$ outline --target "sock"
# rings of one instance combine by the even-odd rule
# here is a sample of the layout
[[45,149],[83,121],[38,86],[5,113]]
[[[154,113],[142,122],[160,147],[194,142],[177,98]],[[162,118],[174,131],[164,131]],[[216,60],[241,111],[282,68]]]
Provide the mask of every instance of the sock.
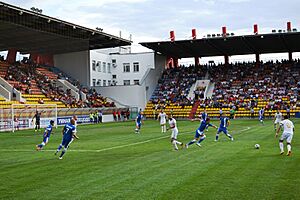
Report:
[[196,142],[196,140],[194,139],[187,144],[188,146]]
[[219,136],[219,134],[216,134],[216,140],[218,140]]
[[281,153],[282,152],[284,152],[284,146],[283,142],[280,142],[279,145]]
[[206,136],[202,136],[198,142],[196,143],[199,144],[204,140],[205,140]]
[[290,153],[291,149],[291,144],[287,144],[287,149]]
[[178,150],[177,143],[176,145],[176,140],[172,140],[174,141],[172,142],[174,146],[175,149]]
[[61,157],[63,157],[64,153],[65,155],[65,150],[63,150],[60,156]]
[[43,148],[44,145],[45,147],[45,143],[43,142],[37,146],[40,148]]
[[164,134],[166,131],[166,125],[163,126],[164,130]]
[[57,149],[56,153],[60,151],[62,147],[62,145],[61,143]]
[[176,144],[182,145],[182,142],[180,142],[176,140],[175,139]]
[[228,138],[229,136],[230,140],[232,137],[231,135],[227,133],[228,134],[226,134]]
[[274,128],[276,131],[276,124],[274,124]]
[[164,132],[164,126],[161,126],[162,132],[163,134]]

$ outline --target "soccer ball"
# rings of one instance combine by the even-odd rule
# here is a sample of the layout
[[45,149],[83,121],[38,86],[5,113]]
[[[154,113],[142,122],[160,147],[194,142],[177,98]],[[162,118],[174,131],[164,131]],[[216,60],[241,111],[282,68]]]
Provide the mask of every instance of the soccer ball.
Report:
[[254,148],[255,146],[255,149],[259,149],[260,147],[260,145],[259,144],[255,144]]

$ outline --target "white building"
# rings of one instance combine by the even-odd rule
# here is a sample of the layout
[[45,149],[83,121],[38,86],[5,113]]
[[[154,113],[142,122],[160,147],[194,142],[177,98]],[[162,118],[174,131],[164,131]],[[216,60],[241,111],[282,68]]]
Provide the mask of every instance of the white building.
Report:
[[163,56],[158,55],[153,52],[141,53],[110,53],[94,50],[96,51],[90,51],[90,86],[95,87],[98,92],[105,96],[110,98],[121,105],[135,106],[143,109],[150,98],[164,69],[166,58]]

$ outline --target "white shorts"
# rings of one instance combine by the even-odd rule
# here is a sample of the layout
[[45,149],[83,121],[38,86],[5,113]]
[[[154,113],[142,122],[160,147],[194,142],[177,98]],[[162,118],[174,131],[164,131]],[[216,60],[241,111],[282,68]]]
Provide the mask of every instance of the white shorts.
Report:
[[280,119],[276,119],[274,123],[275,124],[280,123],[282,121]]
[[283,132],[282,136],[281,136],[280,140],[286,140],[287,143],[291,143],[293,136],[293,134],[291,133]]
[[177,139],[178,131],[178,129],[177,128],[173,128],[172,131],[171,138],[176,139]]
[[160,123],[160,125],[165,125],[166,124],[166,120],[161,120]]

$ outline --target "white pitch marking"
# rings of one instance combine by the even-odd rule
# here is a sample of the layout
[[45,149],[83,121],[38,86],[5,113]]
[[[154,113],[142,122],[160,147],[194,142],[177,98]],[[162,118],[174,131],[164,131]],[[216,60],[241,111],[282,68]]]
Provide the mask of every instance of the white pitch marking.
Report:
[[[116,149],[132,146],[133,146],[150,142],[166,138],[171,137],[169,136],[162,136],[164,137],[160,137],[147,140],[130,144],[123,145],[119,146],[111,147],[103,149],[95,150],[85,150],[79,149],[71,150],[71,149],[67,151],[80,152],[101,152]],[[22,149],[0,149],[1,152],[32,152],[36,150]],[[57,149],[46,149],[41,151],[49,152],[53,152]],[[242,130],[238,133],[249,130],[252,127],[248,127]],[[179,133],[182,134],[191,133],[189,132],[182,132],[184,133]]]

